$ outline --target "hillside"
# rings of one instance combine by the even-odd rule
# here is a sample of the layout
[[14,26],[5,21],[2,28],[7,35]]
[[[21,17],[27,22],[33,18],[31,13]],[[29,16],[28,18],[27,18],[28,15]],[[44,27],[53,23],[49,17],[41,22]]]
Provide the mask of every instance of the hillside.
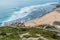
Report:
[[[39,26],[31,28],[24,28],[26,27],[22,28],[18,27],[19,28],[15,28],[11,26],[0,27],[0,40],[60,40],[60,35],[59,37],[60,34],[58,32],[54,31],[52,31],[41,28],[42,27],[44,27],[44,24],[43,26]],[[47,28],[51,29],[51,27],[53,26],[48,26]],[[55,28],[52,29],[53,30]],[[59,34],[59,35],[58,36],[58,34]]]

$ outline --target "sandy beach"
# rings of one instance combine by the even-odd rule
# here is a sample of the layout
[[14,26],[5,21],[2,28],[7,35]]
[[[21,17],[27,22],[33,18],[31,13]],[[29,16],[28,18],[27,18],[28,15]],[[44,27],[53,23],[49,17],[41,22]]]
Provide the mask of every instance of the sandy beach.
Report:
[[[55,10],[54,11],[47,14],[42,17],[35,20],[31,20],[31,21],[25,23],[26,26],[35,26],[44,24],[48,24],[53,25],[53,22],[58,21],[60,21],[60,13],[57,9]],[[58,28],[60,28],[59,25]]]

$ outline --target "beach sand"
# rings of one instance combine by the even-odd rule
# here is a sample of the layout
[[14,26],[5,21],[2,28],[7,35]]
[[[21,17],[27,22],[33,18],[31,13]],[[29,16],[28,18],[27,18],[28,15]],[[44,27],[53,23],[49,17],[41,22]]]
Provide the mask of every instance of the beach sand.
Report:
[[[26,26],[32,26],[30,27],[35,26],[45,24],[53,25],[53,22],[58,21],[60,21],[60,12],[56,11],[52,11],[54,12],[51,12],[47,14],[42,17],[35,20],[31,20],[31,21],[25,23]],[[56,26],[59,28],[60,28],[60,26]]]

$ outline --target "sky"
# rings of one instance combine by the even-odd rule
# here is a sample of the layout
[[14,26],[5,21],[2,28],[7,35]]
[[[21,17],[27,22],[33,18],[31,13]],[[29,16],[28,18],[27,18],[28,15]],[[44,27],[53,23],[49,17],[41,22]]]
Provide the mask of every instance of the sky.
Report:
[[19,10],[24,7],[32,5],[35,5],[42,4],[50,2],[60,2],[60,0],[0,0],[0,23],[6,20],[12,15],[13,15],[14,12]]

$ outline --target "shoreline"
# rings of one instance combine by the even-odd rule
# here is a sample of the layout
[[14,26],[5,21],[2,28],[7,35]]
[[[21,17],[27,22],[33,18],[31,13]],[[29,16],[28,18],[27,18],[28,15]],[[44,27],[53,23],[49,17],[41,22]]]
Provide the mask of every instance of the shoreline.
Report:
[[30,21],[25,23],[26,26],[33,26],[45,24],[49,24],[52,25],[57,26],[59,29],[60,27],[59,27],[58,26],[60,25],[55,25],[53,24],[55,20],[56,21],[60,21],[60,17],[59,19],[60,15],[60,13],[58,11],[59,8],[58,8],[53,11],[49,13],[42,17],[35,20]]

